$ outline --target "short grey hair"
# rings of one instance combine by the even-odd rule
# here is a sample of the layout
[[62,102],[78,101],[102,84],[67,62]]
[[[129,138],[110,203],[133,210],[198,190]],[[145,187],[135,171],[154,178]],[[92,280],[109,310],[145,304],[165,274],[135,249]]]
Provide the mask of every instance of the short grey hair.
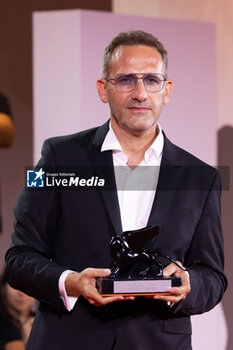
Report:
[[117,36],[113,38],[106,48],[104,52],[103,63],[103,77],[106,78],[108,77],[109,69],[109,62],[114,51],[118,47],[122,45],[124,46],[128,46],[143,45],[152,47],[156,48],[161,55],[164,63],[165,71],[167,70],[168,61],[167,56],[167,51],[159,40],[151,34],[140,30],[134,30],[136,31],[120,32]]

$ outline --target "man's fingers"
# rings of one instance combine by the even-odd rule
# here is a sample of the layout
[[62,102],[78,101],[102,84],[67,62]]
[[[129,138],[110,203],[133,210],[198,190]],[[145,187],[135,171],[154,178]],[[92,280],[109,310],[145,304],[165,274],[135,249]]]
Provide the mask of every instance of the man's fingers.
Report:
[[109,276],[111,272],[111,270],[109,269],[92,268],[88,268],[83,271],[82,272],[83,275],[86,275],[91,278],[104,277]]
[[96,305],[97,306],[102,305],[106,305],[106,304],[114,302],[123,300],[125,298],[122,296],[117,296],[107,297],[103,297],[96,291],[91,294],[91,297],[90,294],[86,297],[88,301],[92,304]]
[[135,300],[135,296],[128,296],[126,297],[125,295],[124,300]]
[[[179,271],[182,271],[176,264],[172,263],[167,266],[166,267],[163,271],[163,275],[164,277],[168,277],[172,275],[173,274],[174,274]],[[182,264],[178,261],[175,262],[182,267]]]
[[188,285],[183,285],[179,287],[173,287],[169,289],[169,291],[172,295],[176,295],[187,294],[190,292],[190,285],[186,284]]
[[154,299],[160,300],[173,303],[176,303],[180,301],[185,299],[186,298],[186,294],[182,294],[177,296],[175,295],[162,296],[158,295],[154,296]]
[[163,271],[163,275],[164,277],[168,277],[174,274],[177,277],[181,277],[182,283],[183,284],[179,287],[173,287],[169,289],[170,295],[165,296],[159,295],[155,296],[154,299],[157,299],[162,300],[167,302],[176,303],[186,298],[187,295],[190,291],[191,290],[189,278],[189,274],[185,271],[179,268],[180,267],[178,266],[183,267],[181,263],[177,260],[176,262],[179,266],[173,263],[169,264]]
[[80,273],[80,281],[79,279],[80,287],[80,294],[82,294],[88,301],[90,303],[97,306],[100,305],[105,305],[112,302],[119,301],[124,299],[125,298],[121,296],[103,297],[100,295],[95,285],[95,279],[98,277],[105,277],[110,275],[111,271],[110,269],[105,269],[87,268]]
[[106,304],[126,299],[127,300],[134,300],[134,297],[113,296],[109,297],[104,297],[100,295],[96,287],[96,278],[101,277],[106,277],[110,275],[112,270],[108,269],[86,268],[86,269],[79,273],[74,277],[72,277],[76,279],[73,283],[77,284],[76,285],[78,295],[82,295],[85,299],[87,299],[89,303],[97,306],[102,305],[106,305]]
[[116,296],[112,297],[101,297],[102,299],[102,305],[105,305],[112,302],[120,301],[124,300],[124,297],[122,296]]
[[173,303],[176,303],[186,298],[187,295],[190,291],[190,287],[186,286],[180,286],[182,287],[171,288],[169,289],[170,295],[157,295],[153,298],[156,299],[157,299]]

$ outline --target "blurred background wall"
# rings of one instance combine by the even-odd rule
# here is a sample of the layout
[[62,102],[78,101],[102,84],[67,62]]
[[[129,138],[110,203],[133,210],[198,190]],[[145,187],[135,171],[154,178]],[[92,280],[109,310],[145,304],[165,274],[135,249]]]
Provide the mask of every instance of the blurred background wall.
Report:
[[233,47],[232,43],[233,31],[233,4],[232,0],[136,0],[104,0],[98,1],[90,0],[9,0],[0,2],[0,91],[6,95],[10,101],[15,125],[15,140],[13,146],[8,149],[0,149],[1,214],[3,219],[3,231],[0,237],[0,268],[3,264],[4,253],[9,244],[12,230],[13,217],[12,210],[15,205],[16,199],[25,182],[25,167],[32,164],[33,145],[32,134],[32,29],[31,23],[32,19],[32,12],[37,11],[65,9],[89,9],[107,11],[118,13],[187,20],[197,20],[216,24],[216,44],[217,62],[216,66],[217,78],[217,100],[212,102],[217,104],[216,132],[218,136],[218,157],[216,161],[221,165],[227,165],[230,169],[230,188],[223,191],[222,200],[222,212],[226,260],[226,273],[229,280],[229,288],[223,300],[223,304],[228,326],[228,343],[227,350],[233,349],[233,312],[231,296],[233,292],[232,255],[233,238],[231,233],[232,225],[233,192],[231,186],[233,178],[232,174],[233,164],[233,98],[232,93],[233,69],[232,65],[233,59]]

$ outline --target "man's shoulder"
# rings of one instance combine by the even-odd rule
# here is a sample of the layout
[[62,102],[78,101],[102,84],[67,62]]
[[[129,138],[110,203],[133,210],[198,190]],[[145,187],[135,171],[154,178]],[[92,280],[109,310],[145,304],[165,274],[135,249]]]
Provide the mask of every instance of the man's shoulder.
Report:
[[103,126],[96,127],[68,135],[52,137],[45,140],[42,149],[42,159],[45,159],[47,163],[49,162],[53,162],[53,159],[56,159],[56,163],[64,165],[76,163],[78,161],[82,163],[86,163],[92,154],[92,150],[96,149],[99,151],[101,150],[101,146],[104,139],[108,130],[108,121]]
[[101,147],[102,144],[107,133],[109,129],[109,120],[107,120],[103,125],[95,127],[85,130],[72,134],[61,136],[52,137],[46,140],[45,139],[45,144],[50,144],[52,147],[57,148],[61,147],[66,149],[70,147],[77,147],[82,148],[82,147],[86,148],[87,146],[91,144],[95,146]]
[[164,156],[165,160],[163,164],[174,167],[179,167],[184,172],[182,172],[186,179],[189,178],[189,180],[193,182],[193,181],[197,183],[199,189],[199,184],[202,183],[204,188],[208,188],[210,183],[217,178],[219,179],[219,171],[213,166],[208,164],[191,153],[180,147],[174,144],[166,138],[165,140],[165,144],[163,156]]
[[51,137],[45,140],[45,143],[50,143],[53,147],[57,148],[58,147],[67,147],[76,145],[88,144],[93,138],[99,128],[100,127],[95,127],[89,129],[78,132],[71,134],[59,136]]
[[195,155],[177,145],[173,143],[168,139],[166,137],[165,142],[165,156],[170,157],[171,157],[176,164],[176,165],[197,166],[203,166],[211,169],[215,169],[215,168],[199,158]]

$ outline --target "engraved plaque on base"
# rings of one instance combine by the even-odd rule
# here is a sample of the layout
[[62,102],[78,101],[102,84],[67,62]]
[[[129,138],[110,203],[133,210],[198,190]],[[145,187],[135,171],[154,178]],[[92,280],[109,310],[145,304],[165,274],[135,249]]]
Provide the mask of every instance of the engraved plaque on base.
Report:
[[136,279],[118,278],[114,279],[110,277],[111,278],[97,278],[97,288],[99,292],[102,296],[123,295],[123,296],[152,295],[169,295],[169,289],[172,287],[177,287],[181,286],[181,279],[173,277],[169,278],[158,277],[152,278]]

